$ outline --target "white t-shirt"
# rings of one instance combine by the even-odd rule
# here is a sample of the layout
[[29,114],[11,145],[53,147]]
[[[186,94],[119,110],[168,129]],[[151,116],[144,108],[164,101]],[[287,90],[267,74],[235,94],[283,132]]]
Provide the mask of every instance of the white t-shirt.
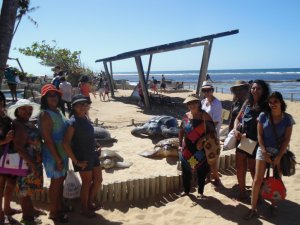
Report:
[[208,100],[206,98],[201,101],[201,105],[202,110],[206,111],[211,117],[213,121],[214,122],[218,122],[217,127],[216,125],[216,130],[217,136],[219,139],[219,134],[222,123],[222,105],[220,101],[216,98],[209,104]]
[[65,81],[61,83],[60,82],[59,88],[62,92],[62,100],[66,101],[67,102],[71,102],[72,98],[72,87],[70,83],[66,81]]

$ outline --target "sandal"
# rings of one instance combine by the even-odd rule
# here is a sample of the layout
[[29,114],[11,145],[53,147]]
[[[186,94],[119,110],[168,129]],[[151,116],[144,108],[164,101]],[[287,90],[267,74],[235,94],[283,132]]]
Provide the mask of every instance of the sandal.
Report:
[[258,215],[257,210],[250,209],[246,215],[246,216],[243,217],[245,221],[246,220],[250,220],[254,218],[258,218]]
[[61,214],[58,216],[49,216],[48,218],[54,221],[55,222],[61,223],[65,223],[69,222],[69,219],[67,215],[65,214]]
[[34,208],[33,215],[34,213],[34,217],[43,216],[41,215],[46,215],[48,214],[44,211],[36,208]]

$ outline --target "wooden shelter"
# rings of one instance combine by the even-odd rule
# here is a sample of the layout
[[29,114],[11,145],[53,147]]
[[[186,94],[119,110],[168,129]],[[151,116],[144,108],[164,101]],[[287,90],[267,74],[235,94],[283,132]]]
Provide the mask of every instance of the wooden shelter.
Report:
[[[202,60],[199,75],[197,87],[196,94],[199,94],[201,86],[206,77],[210,55],[212,47],[213,39],[236,34],[240,31],[238,30],[229,31],[210,35],[209,35],[191,39],[170,43],[142,49],[127,52],[111,57],[96,60],[95,63],[103,62],[106,75],[108,78],[110,88],[112,97],[114,97],[113,80],[112,62],[114,61],[126,59],[130,58],[134,58],[136,63],[139,78],[144,96],[145,104],[146,108],[151,108],[146,82],[148,79],[150,72],[151,65],[152,59],[153,54],[162,53],[164,52],[177,50],[187,48],[202,46],[204,46]],[[150,55],[148,69],[147,73],[147,77],[145,80],[145,75],[142,63],[141,56],[145,55]],[[110,74],[109,72],[107,63],[110,62]]]

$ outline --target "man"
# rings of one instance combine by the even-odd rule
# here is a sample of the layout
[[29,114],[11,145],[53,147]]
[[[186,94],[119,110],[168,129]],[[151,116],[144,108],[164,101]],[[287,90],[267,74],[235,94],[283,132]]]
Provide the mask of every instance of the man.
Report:
[[51,83],[58,89],[59,89],[60,81],[61,83],[60,78],[63,74],[63,72],[61,70],[60,66],[56,66],[54,70],[55,70],[55,73],[53,75],[53,79]]
[[10,90],[12,98],[12,101],[15,102],[18,100],[17,97],[17,90],[16,92],[17,87],[16,76],[15,72],[12,68],[7,65],[6,66],[4,69],[4,75],[7,81],[8,86]]
[[72,92],[72,87],[70,83],[66,81],[66,80],[64,76],[62,76],[61,78],[60,76],[60,81],[59,88],[62,92],[61,103],[61,109],[63,114],[65,115],[65,103],[67,106],[69,114],[71,112],[71,108]]
[[158,91],[157,86],[158,82],[154,77],[153,75],[152,77],[152,89],[154,92],[154,94],[158,94]]

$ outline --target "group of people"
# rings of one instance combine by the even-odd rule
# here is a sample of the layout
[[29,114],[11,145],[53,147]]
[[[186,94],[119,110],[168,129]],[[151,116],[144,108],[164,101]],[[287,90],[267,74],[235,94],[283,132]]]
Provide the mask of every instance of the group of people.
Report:
[[[69,158],[72,161],[74,170],[79,172],[82,182],[80,197],[82,209],[81,214],[85,217],[90,218],[96,216],[95,211],[99,209],[100,205],[96,200],[96,195],[101,185],[102,179],[102,173],[99,160],[99,155],[102,148],[97,148],[94,139],[94,130],[87,115],[91,102],[90,98],[80,94],[73,96],[71,103],[70,119],[66,119],[59,109],[62,95],[61,91],[51,84],[45,84],[41,90],[41,106],[26,99],[21,99],[6,109],[6,100],[4,94],[0,91],[0,158],[6,157],[6,154],[15,153],[26,162],[28,169],[25,174],[19,174],[19,168],[14,169],[15,176],[13,172],[7,173],[3,165],[0,169],[0,191],[1,195],[0,206],[0,224],[4,224],[5,216],[9,217],[16,213],[23,213],[22,219],[24,223],[38,222],[38,216],[44,212],[34,207],[30,198],[34,193],[43,189],[43,168],[45,169],[47,177],[51,179],[49,190],[50,205],[49,210],[49,218],[56,222],[64,223],[70,221],[66,213],[73,211],[72,207],[68,206],[63,203],[63,185],[67,174]],[[21,211],[10,207],[10,202],[15,188],[20,198]],[[2,199],[4,199],[4,208],[2,208]]]
[[[251,207],[244,218],[248,220],[258,216],[257,207],[260,191],[267,166],[270,165],[280,171],[280,162],[281,158],[286,151],[289,144],[292,132],[292,127],[295,122],[290,114],[286,113],[286,105],[281,93],[276,91],[271,93],[268,83],[263,80],[255,80],[250,84],[243,81],[239,81],[230,89],[234,96],[229,122],[229,131],[234,130],[234,135],[238,141],[236,147],[236,173],[239,190],[239,194],[237,198],[241,201],[249,197],[246,191],[246,173],[249,168],[253,180],[252,184]],[[215,180],[213,183],[217,186],[221,184],[218,174],[216,164],[208,165],[204,149],[204,144],[208,135],[213,135],[219,140],[219,133],[222,120],[222,104],[217,98],[213,96],[214,88],[210,81],[204,81],[201,90],[204,98],[201,102],[198,95],[191,95],[186,98],[184,102],[188,108],[188,112],[184,116],[180,125],[179,140],[180,159],[182,168],[183,191],[182,196],[189,194],[190,190],[191,174],[196,172],[198,180],[198,188],[199,198],[204,197],[204,193],[205,179],[210,179],[210,173]],[[256,146],[252,149],[251,153],[241,149],[239,144],[242,139],[250,139],[257,142]],[[271,213],[275,214],[277,210],[277,206],[276,201],[272,201],[270,208]]]

